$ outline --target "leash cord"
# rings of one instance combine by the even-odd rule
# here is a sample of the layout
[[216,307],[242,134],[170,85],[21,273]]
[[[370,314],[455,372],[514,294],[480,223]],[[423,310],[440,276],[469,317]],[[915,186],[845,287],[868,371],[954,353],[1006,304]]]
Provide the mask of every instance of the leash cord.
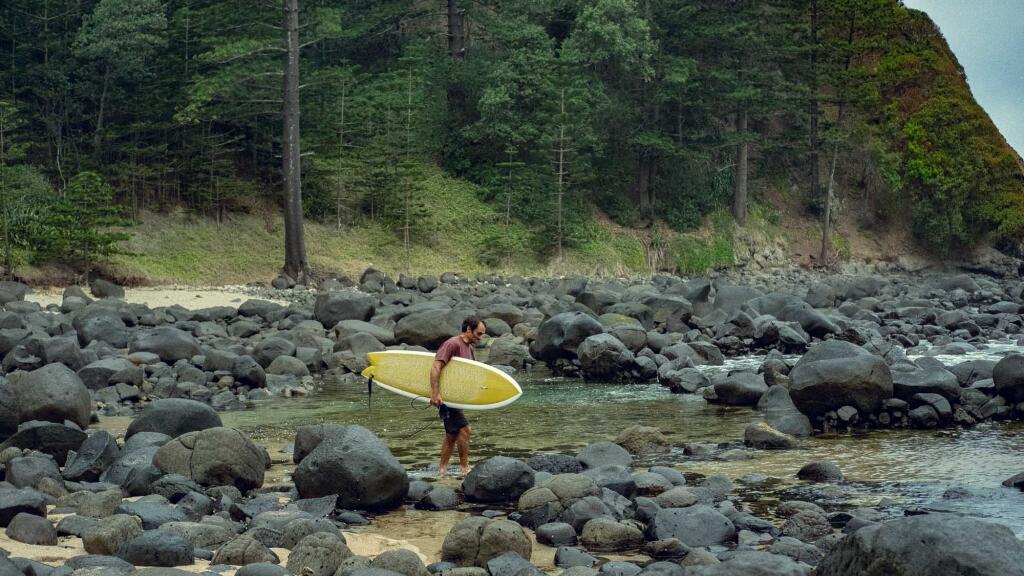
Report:
[[[370,376],[367,381],[368,410],[372,417],[372,398],[374,381],[373,376]],[[432,421],[410,433],[398,436],[398,438],[405,439],[410,438],[422,432],[431,427],[435,423]],[[417,396],[410,399],[410,407],[415,409],[415,403],[417,399],[425,397]],[[429,402],[425,407],[430,407]]]

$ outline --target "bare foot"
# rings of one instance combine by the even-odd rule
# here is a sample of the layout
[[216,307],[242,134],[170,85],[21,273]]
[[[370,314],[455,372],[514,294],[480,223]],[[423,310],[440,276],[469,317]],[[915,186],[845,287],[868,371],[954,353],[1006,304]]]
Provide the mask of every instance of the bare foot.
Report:
[[466,466],[463,467],[461,467],[461,473],[463,477],[467,477],[470,472],[472,467]]

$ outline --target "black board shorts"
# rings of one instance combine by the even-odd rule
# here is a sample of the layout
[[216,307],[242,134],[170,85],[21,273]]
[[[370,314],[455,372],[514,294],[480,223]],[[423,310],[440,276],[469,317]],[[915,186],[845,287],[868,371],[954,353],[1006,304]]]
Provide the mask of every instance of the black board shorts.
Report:
[[462,428],[468,426],[468,422],[462,410],[449,407],[443,404],[439,408],[439,416],[443,423],[446,434],[458,434]]

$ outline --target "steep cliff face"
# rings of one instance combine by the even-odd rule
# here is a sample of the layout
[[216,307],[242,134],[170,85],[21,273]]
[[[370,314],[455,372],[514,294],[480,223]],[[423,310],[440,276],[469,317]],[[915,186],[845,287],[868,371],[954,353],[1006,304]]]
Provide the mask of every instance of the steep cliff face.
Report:
[[905,217],[920,245],[946,254],[977,242],[1016,243],[1024,233],[1024,164],[973,97],[964,72],[936,25],[922,12],[900,7],[887,43],[879,48],[877,60],[870,69],[877,82],[879,98],[876,110],[864,123],[873,134],[871,155],[874,175],[884,183],[883,194],[873,205],[893,217]]

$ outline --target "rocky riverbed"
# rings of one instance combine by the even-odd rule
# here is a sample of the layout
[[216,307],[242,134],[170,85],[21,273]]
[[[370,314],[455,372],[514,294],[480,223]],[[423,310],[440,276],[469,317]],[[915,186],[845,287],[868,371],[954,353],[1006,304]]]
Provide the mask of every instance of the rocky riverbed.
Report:
[[[1023,327],[1020,280],[958,274],[821,277],[797,271],[749,278],[619,280],[426,277],[391,279],[371,268],[356,282],[329,279],[314,290],[276,281],[277,290],[255,288],[215,305],[145,305],[105,281],[65,290],[59,299],[34,303],[25,286],[0,282],[0,437],[4,480],[0,487],[0,524],[6,527],[4,574],[92,572],[169,574],[167,567],[216,573],[393,576],[444,572],[461,576],[567,571],[568,575],[607,574],[1024,574],[1024,547],[1011,530],[999,524],[882,499],[856,506],[834,504],[850,483],[833,461],[810,461],[796,473],[801,483],[773,490],[765,474],[730,475],[729,464],[761,451],[796,451],[826,435],[922,434],[911,430],[972,430],[1024,416],[1024,357],[1013,353]],[[434,348],[473,314],[487,320],[487,361],[518,372],[540,365],[558,377],[589,382],[654,385],[697,401],[753,415],[734,442],[677,442],[659,426],[630,425],[572,450],[517,450],[513,459],[493,449],[463,481],[437,481],[394,454],[390,436],[350,422],[299,425],[288,441],[264,445],[230,422],[253,404],[280,403],[336,389],[360,389],[366,352],[392,347]],[[1021,475],[1007,476],[1008,489],[1024,485]],[[703,462],[700,473],[685,468],[687,462]],[[666,401],[652,411],[675,409]]]

